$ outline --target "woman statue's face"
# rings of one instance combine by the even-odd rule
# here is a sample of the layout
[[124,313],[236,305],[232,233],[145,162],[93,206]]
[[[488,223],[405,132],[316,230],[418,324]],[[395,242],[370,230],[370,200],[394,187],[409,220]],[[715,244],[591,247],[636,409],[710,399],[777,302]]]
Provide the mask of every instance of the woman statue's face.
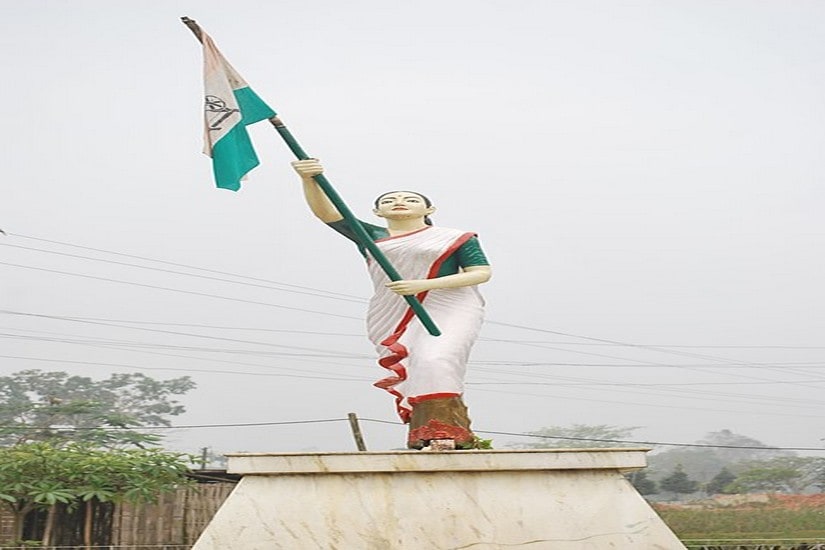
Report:
[[417,194],[410,192],[392,192],[381,196],[377,202],[377,207],[373,210],[377,216],[392,219],[405,219],[422,218],[434,212],[436,208],[426,205],[424,198]]

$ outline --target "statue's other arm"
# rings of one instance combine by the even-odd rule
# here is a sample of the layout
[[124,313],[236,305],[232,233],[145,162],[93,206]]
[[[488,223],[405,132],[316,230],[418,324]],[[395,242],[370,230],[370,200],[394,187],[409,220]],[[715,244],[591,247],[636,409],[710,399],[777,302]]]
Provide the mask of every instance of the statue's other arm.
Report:
[[323,173],[323,168],[317,159],[309,159],[305,160],[293,161],[291,164],[302,180],[305,199],[313,214],[319,219],[325,223],[330,223],[342,220],[343,216],[332,203],[312,178]]
[[404,295],[412,295],[429,290],[449,288],[454,288],[477,285],[487,282],[492,277],[492,271],[490,265],[480,265],[463,267],[461,272],[455,274],[429,279],[424,279],[393,281],[386,283],[386,287],[397,294]]

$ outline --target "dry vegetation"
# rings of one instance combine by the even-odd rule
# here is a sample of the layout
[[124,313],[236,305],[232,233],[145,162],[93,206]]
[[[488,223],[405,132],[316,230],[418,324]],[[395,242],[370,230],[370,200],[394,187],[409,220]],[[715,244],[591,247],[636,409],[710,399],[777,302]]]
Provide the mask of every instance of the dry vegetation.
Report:
[[782,539],[799,541],[806,538],[811,543],[825,541],[825,494],[803,495],[733,495],[687,504],[654,504],[654,508],[681,540],[751,540]]

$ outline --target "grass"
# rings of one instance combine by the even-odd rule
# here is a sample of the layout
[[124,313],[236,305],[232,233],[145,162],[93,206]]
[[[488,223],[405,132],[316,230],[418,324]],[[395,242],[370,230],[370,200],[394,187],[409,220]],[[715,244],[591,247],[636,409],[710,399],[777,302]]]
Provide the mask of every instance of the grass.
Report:
[[743,541],[748,540],[783,539],[797,542],[804,540],[811,542],[825,541],[825,503],[789,499],[784,496],[773,498],[767,503],[745,505],[736,507],[702,506],[685,506],[658,504],[653,506],[665,522],[681,540],[704,541]]

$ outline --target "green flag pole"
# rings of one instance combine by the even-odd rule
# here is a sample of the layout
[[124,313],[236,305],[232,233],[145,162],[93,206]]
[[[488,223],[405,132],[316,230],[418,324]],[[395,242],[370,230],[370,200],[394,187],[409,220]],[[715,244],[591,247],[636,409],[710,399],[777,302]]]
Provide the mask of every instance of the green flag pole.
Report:
[[[403,279],[369,235],[361,223],[350,210],[323,174],[319,174],[313,178],[320,188],[347,222],[354,232],[359,243],[368,250],[377,263],[392,281],[397,281]],[[310,158],[280,119],[276,116],[269,119],[276,130],[296,157],[300,160],[306,160]],[[442,334],[415,295],[407,295],[403,297],[429,333],[434,336]],[[182,16],[181,21],[191,30],[198,40],[202,42],[202,32],[198,24],[194,20]]]

